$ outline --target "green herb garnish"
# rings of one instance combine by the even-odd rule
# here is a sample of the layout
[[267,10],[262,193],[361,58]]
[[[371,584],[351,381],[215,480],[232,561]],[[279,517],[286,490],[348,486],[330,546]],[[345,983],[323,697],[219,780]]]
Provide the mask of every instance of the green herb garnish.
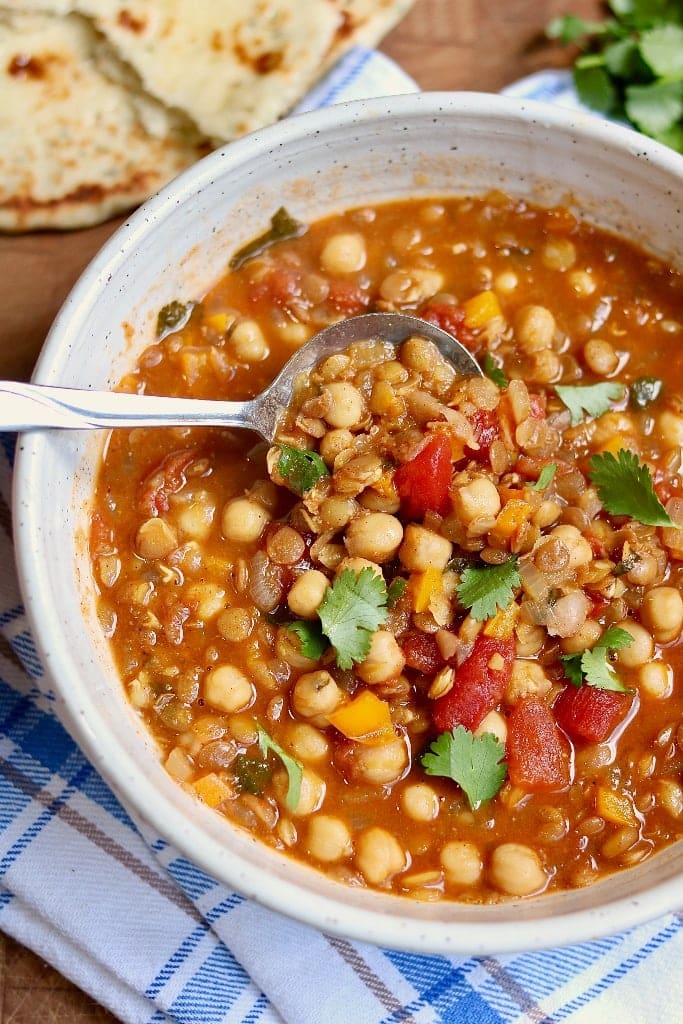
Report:
[[544,491],[552,481],[556,473],[558,468],[556,463],[550,463],[543,467],[536,482],[530,485],[531,489],[538,491]]
[[331,586],[327,589],[318,610],[322,630],[336,650],[336,662],[341,669],[350,669],[354,662],[362,662],[368,654],[372,635],[386,621],[388,593],[384,579],[371,568],[367,567],[357,574],[351,570],[344,570]]
[[285,802],[290,811],[295,811],[299,803],[303,771],[303,767],[300,762],[286,753],[268,734],[259,724],[257,728],[260,752],[264,758],[270,750],[279,757],[283,764],[288,778],[288,785]]
[[230,261],[229,266],[232,270],[238,269],[249,259],[260,254],[272,245],[285,240],[298,237],[306,231],[306,226],[291,217],[284,207],[280,207],[271,217],[271,227],[265,232],[244,245],[234,254]]
[[295,493],[302,495],[309,490],[323,477],[329,475],[329,471],[320,455],[315,451],[299,449],[280,442],[275,442],[281,453],[277,465],[277,469],[280,475]]
[[328,647],[328,640],[323,636],[320,623],[298,620],[288,624],[286,628],[295,634],[300,639],[300,651],[303,656],[318,661]]
[[683,7],[679,0],[608,0],[613,16],[601,22],[586,21],[571,14],[554,19],[547,27],[547,35],[565,44],[578,43],[582,51],[574,66],[574,81],[579,97],[584,104],[605,114],[627,120],[642,132],[683,153]]
[[609,410],[611,401],[620,399],[624,397],[625,389],[623,385],[609,382],[605,382],[592,385],[565,386],[555,385],[555,390],[562,402],[571,412],[571,425],[576,425],[583,420],[585,415],[597,418]]
[[476,738],[471,731],[462,726],[458,726],[451,731],[440,734],[432,743],[429,751],[422,755],[421,761],[428,775],[441,776],[453,779],[465,791],[470,807],[474,810],[484,801],[490,799],[498,793],[507,775],[507,767],[504,761],[505,748],[496,737],[488,733]]
[[637,409],[644,409],[659,398],[663,389],[663,381],[658,378],[652,377],[641,377],[631,383],[629,387],[629,396],[631,406]]
[[396,605],[403,595],[407,585],[407,581],[400,577],[396,577],[387,589],[387,606],[390,610]]
[[233,768],[235,780],[240,790],[260,796],[272,775],[272,768],[266,761],[241,754],[236,757]]
[[184,326],[189,318],[194,307],[194,303],[190,302],[184,303],[174,300],[160,309],[157,316],[156,331],[157,338],[162,338],[172,331]]
[[482,364],[482,368],[486,376],[498,387],[502,389],[506,388],[509,382],[501,365],[499,365],[490,353],[486,352],[483,357]]
[[629,632],[618,627],[611,627],[605,631],[592,650],[586,650],[582,653],[561,656],[566,677],[572,685],[579,687],[585,684],[598,688],[621,692],[628,692],[612,667],[609,653],[630,646],[633,642],[633,637]]
[[627,516],[646,525],[671,527],[676,525],[671,519],[656,495],[649,467],[640,463],[636,455],[629,450],[619,449],[616,457],[611,453],[594,454],[589,461],[589,477],[595,485],[600,499],[604,507],[610,514]]
[[513,599],[515,588],[520,586],[521,581],[518,569],[518,560],[516,556],[510,556],[503,564],[464,569],[461,580],[457,588],[457,594],[461,604],[468,609],[475,620],[482,621],[493,617],[499,609],[504,610]]

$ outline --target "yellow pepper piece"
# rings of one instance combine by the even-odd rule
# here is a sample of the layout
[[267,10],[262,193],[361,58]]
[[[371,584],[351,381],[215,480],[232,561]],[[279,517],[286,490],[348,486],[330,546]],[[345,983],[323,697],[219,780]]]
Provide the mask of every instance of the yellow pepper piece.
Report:
[[363,744],[374,745],[384,744],[392,741],[395,737],[389,706],[369,690],[365,690],[352,700],[327,716],[327,721],[348,738]]
[[230,788],[216,773],[209,773],[194,782],[193,786],[200,799],[210,807],[215,808],[233,794]]
[[442,572],[435,568],[429,568],[423,572],[412,574],[410,581],[410,590],[412,609],[419,614],[428,610],[432,595],[442,589]]
[[516,603],[512,602],[504,609],[499,610],[494,617],[489,620],[486,624],[483,631],[486,636],[499,639],[508,639],[512,637],[517,621],[520,609]]
[[532,505],[522,499],[509,499],[501,510],[491,531],[491,535],[499,540],[509,540],[530,517],[533,511]]
[[602,786],[598,786],[596,794],[596,810],[599,816],[617,825],[638,826],[638,820],[631,800],[626,794],[614,791]]
[[490,290],[486,290],[472,297],[464,303],[465,319],[466,326],[470,328],[480,328],[496,317],[502,316],[502,312],[496,293]]

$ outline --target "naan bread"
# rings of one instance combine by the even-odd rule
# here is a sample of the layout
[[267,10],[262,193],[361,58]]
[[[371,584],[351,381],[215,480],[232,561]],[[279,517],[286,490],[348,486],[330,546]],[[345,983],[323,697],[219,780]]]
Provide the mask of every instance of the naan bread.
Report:
[[133,75],[117,60],[87,21],[75,15],[57,18],[40,14],[0,13],[0,231],[22,231],[39,227],[70,228],[94,224],[139,203],[206,151],[196,130],[184,119],[138,91]]
[[345,52],[355,44],[373,45],[401,18],[413,0],[92,0],[0,0],[0,144],[0,206],[0,230],[17,231],[40,227],[79,227],[98,222],[143,200],[208,149],[271,123],[288,112],[314,83]]

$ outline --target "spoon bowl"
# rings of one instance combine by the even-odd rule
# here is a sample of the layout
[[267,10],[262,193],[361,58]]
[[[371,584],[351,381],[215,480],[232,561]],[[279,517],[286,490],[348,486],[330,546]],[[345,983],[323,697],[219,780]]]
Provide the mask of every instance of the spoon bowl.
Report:
[[103,391],[94,391],[0,381],[0,429],[24,431],[49,428],[78,429],[154,426],[218,426],[252,429],[268,442],[273,441],[280,417],[289,404],[296,378],[309,371],[323,359],[361,340],[377,339],[397,346],[410,337],[418,336],[433,342],[461,376],[482,375],[482,371],[472,354],[446,331],[420,318],[397,313],[370,313],[342,320],[320,331],[295,353],[267,389],[254,398],[246,401],[219,401],[152,396]]

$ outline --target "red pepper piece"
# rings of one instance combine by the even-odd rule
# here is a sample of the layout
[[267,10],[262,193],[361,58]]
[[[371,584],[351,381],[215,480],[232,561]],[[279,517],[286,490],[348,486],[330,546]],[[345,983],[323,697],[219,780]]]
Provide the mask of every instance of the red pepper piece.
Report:
[[399,466],[394,477],[394,482],[401,500],[401,511],[407,519],[422,519],[427,512],[431,511],[444,516],[450,509],[449,491],[452,475],[452,458],[450,440],[443,434],[435,434],[412,460]]
[[485,461],[489,460],[490,447],[493,441],[501,438],[501,432],[499,419],[495,411],[478,409],[470,418],[474,433],[479,446],[478,450],[466,448],[466,452],[469,457],[479,461]]
[[556,720],[561,727],[571,738],[592,742],[602,742],[606,740],[625,716],[630,706],[632,698],[628,695],[587,685],[577,688],[569,684],[555,702],[553,708]]
[[437,643],[433,635],[417,631],[406,633],[400,640],[400,645],[406,660],[406,666],[426,675],[433,674],[444,665],[444,660],[441,654]]
[[471,654],[457,669],[453,688],[434,702],[432,712],[433,722],[440,733],[462,725],[471,730],[475,730],[486,715],[498,705],[510,681],[515,653],[515,645],[513,639],[497,639],[479,634]]
[[477,351],[477,342],[474,334],[465,324],[465,313],[463,308],[450,303],[429,303],[419,314],[420,318],[439,327],[447,332],[471,351]]
[[328,303],[335,309],[349,316],[357,314],[367,307],[370,301],[370,294],[354,283],[336,280],[332,280],[329,284]]
[[141,512],[149,517],[165,514],[169,508],[169,495],[176,493],[183,487],[186,481],[186,471],[199,454],[197,448],[179,450],[171,453],[163,459],[161,463],[152,470],[142,482],[137,504]]
[[517,703],[508,717],[507,750],[508,774],[511,783],[527,791],[534,792],[565,789],[571,781],[570,770],[569,747],[566,739],[558,729],[552,709],[541,700],[530,698]]

